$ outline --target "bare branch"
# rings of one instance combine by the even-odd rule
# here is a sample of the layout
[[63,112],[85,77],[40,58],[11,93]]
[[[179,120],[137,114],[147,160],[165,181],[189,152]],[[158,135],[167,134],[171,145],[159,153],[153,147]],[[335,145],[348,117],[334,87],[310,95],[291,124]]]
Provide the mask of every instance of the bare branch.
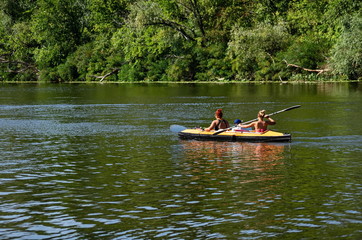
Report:
[[[144,25],[161,25],[169,27],[174,29],[180,33],[185,39],[193,41],[196,41],[194,37],[190,36],[186,31],[185,29],[186,27],[179,24],[175,22],[167,20],[161,19],[159,19],[158,22],[152,22]],[[194,33],[193,30],[192,33]]]
[[119,73],[117,72],[121,69],[118,68],[113,69],[111,72],[110,72],[102,76],[99,76],[93,75],[90,77],[99,78],[101,83],[103,81],[106,80],[104,79],[114,74]]
[[10,60],[4,57],[7,56],[11,56],[8,54],[6,55],[4,55],[0,56],[0,64],[11,64],[21,66],[20,69],[13,70],[8,68],[7,72],[14,73],[22,73],[30,69],[34,72],[37,73],[39,72],[38,68],[34,65],[30,63],[25,62],[20,60]]
[[194,16],[196,20],[200,30],[203,36],[205,36],[205,32],[204,28],[203,19],[201,15],[199,5],[197,0],[191,0],[190,2],[194,10],[193,11]]
[[170,55],[166,55],[166,58],[182,59],[186,58],[183,56],[179,56],[172,54],[168,54]]
[[302,69],[302,70],[310,72],[315,72],[319,73],[317,75],[321,74],[322,73],[330,71],[330,69],[311,69],[305,68],[295,64],[289,64],[286,60],[282,60],[288,65],[286,66],[289,66]]

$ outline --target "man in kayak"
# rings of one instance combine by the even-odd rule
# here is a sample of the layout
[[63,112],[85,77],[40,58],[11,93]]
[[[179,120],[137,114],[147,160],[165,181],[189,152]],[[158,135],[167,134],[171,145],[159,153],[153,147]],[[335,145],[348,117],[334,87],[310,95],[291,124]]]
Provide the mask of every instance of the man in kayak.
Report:
[[[269,115],[265,115],[265,110],[261,110],[258,114],[258,121],[256,121],[246,125],[239,124],[238,126],[243,128],[247,128],[252,127],[256,130],[254,131],[257,132],[261,133],[267,131],[267,126],[270,125],[275,125],[276,123]],[[265,121],[264,122],[264,118],[269,119]]]
[[217,109],[215,113],[215,116],[216,120],[212,121],[211,125],[207,128],[206,127],[205,131],[210,131],[214,129],[216,131],[220,129],[230,128],[228,121],[222,118],[223,116],[223,114],[222,109]]

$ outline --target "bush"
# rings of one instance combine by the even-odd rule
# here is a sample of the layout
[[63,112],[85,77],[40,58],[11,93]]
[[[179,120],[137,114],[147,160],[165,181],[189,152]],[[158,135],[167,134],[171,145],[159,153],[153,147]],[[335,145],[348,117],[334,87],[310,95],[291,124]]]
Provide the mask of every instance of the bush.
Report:
[[58,74],[60,79],[64,81],[73,81],[78,80],[79,74],[78,74],[76,66],[73,65],[68,62],[67,63],[59,65],[57,69],[58,69]]
[[289,63],[295,64],[305,68],[314,69],[321,68],[325,64],[326,60],[326,56],[328,55],[329,45],[328,41],[322,37],[313,35],[306,36],[298,39],[297,38],[294,42],[287,50],[283,55],[285,60]]
[[250,79],[248,80],[270,78],[266,75],[273,75],[276,73],[265,72],[264,67],[268,67],[281,60],[275,58],[278,52],[286,48],[289,44],[290,36],[283,24],[276,25],[262,24],[252,29],[244,29],[237,26],[234,27],[228,49],[228,58],[231,62],[232,69],[236,75],[236,79]]
[[191,55],[187,55],[175,59],[171,62],[166,70],[166,76],[165,80],[172,81],[174,81],[193,80],[195,72],[193,68],[193,60]]
[[362,17],[360,13],[359,15],[355,15],[345,20],[342,31],[341,35],[334,46],[332,50],[332,55],[330,63],[334,73],[348,76],[349,79],[356,80],[362,78],[362,21]]

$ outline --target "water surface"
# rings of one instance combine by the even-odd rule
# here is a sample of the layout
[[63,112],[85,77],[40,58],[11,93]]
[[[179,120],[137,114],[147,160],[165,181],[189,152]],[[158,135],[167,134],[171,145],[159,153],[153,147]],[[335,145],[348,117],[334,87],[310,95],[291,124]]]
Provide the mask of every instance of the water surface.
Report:
[[[0,233],[0,239],[361,239],[361,196],[362,184],[361,177],[362,131],[357,125],[362,116],[362,85],[358,83],[323,84],[118,84],[57,84],[0,84]],[[209,125],[217,108],[223,108],[226,118],[231,122],[237,118],[250,121],[261,108],[273,112],[298,104],[303,107],[273,116],[277,123],[272,129],[292,134],[292,143],[249,143],[194,141],[179,140],[176,134],[169,130],[170,125],[175,124],[192,127]]]

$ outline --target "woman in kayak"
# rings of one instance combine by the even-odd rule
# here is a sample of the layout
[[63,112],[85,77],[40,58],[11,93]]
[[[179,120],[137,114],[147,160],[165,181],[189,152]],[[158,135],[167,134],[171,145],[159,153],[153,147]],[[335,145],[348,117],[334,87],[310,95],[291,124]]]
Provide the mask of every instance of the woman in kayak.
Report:
[[[246,125],[238,125],[243,128],[253,127],[257,133],[258,132],[261,133],[267,131],[267,126],[270,125],[275,125],[276,123],[269,115],[265,115],[265,110],[261,110],[258,114],[258,121],[256,121]],[[265,118],[268,120],[264,121],[264,119]]]
[[214,129],[216,131],[220,129],[230,128],[228,121],[222,118],[223,116],[223,114],[222,109],[217,109],[215,113],[215,118],[217,119],[213,121],[209,127],[204,130],[206,131],[210,131]]

